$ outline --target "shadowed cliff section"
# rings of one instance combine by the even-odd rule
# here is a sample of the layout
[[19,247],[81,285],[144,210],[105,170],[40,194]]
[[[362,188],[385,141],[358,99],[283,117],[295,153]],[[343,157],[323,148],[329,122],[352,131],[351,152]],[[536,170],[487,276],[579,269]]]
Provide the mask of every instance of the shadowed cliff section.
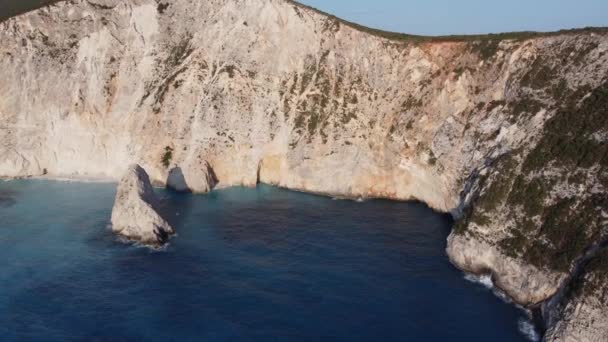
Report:
[[58,1],[56,0],[2,0],[0,3],[0,22],[1,22],[11,17],[31,11],[53,3]]

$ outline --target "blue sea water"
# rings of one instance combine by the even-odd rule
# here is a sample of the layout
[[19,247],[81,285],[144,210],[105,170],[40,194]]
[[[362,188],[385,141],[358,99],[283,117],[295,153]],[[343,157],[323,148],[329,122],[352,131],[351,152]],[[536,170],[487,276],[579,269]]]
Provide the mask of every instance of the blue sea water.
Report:
[[421,204],[380,201],[358,202],[335,200],[263,186],[254,189],[236,188],[218,191],[205,195],[184,195],[158,190],[163,199],[163,211],[170,216],[178,234],[164,250],[155,251],[121,242],[107,228],[116,187],[112,184],[84,184],[35,180],[0,182],[0,340],[9,341],[526,341],[518,328],[526,313],[500,299],[484,286],[467,281],[449,262],[444,251],[451,221]]

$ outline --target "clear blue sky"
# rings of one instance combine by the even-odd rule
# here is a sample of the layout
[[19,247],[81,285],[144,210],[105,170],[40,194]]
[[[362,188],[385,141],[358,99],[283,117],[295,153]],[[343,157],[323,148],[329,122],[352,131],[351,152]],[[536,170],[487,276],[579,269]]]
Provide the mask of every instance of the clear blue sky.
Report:
[[553,31],[561,29],[591,26],[608,26],[608,0],[300,0],[300,2],[351,21],[368,26],[387,30],[415,34],[434,35],[484,33],[533,30],[534,31]]

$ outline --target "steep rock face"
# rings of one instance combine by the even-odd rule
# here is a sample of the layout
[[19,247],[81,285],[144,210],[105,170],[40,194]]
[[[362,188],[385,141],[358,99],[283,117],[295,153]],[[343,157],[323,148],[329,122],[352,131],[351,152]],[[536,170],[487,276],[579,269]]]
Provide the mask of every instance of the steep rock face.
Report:
[[524,305],[532,303],[539,303],[553,295],[562,282],[566,278],[566,274],[552,272],[526,263],[516,258],[509,257],[494,245],[479,239],[453,234],[448,238],[448,246],[447,251],[452,263],[467,271],[479,274],[492,273],[494,284],[509,294],[515,301]]
[[167,187],[179,192],[184,192],[205,193],[210,191],[215,187],[217,180],[215,175],[208,162],[202,161],[199,163],[188,163],[186,169],[176,166],[169,171],[166,183]]
[[608,289],[606,285],[608,281],[608,251],[605,250],[583,266],[582,273],[574,284],[568,290],[563,299],[552,309],[556,315],[556,320],[549,325],[545,340],[550,341],[605,341],[608,337],[607,329],[608,323],[608,316],[606,312],[608,305]]
[[[509,151],[494,161],[492,166],[474,180],[476,189],[470,192],[469,196],[473,197],[464,218],[456,228],[456,239],[465,238],[490,239],[509,256],[539,267],[548,267],[556,271],[568,272],[577,258],[581,257],[589,246],[607,239],[607,230],[608,150],[607,142],[608,124],[608,82],[604,82],[594,89],[584,87],[574,92],[568,90],[562,101],[555,104],[555,112],[539,130],[533,144]],[[560,73],[557,68],[546,72]],[[503,235],[497,234],[502,229]]]
[[[45,167],[51,175],[87,174],[120,177],[121,166],[135,161],[146,167],[155,182],[166,182],[169,170],[161,161],[167,147],[174,149],[170,163],[185,169],[202,158],[210,164],[221,185],[255,185],[258,180],[295,189],[349,196],[423,200],[439,210],[448,211],[459,205],[459,180],[471,163],[454,157],[453,151],[468,149],[467,158],[480,161],[486,151],[474,156],[474,142],[468,134],[463,138],[465,118],[477,85],[465,67],[476,68],[481,61],[467,44],[456,44],[411,46],[393,43],[350,28],[321,15],[280,0],[173,2],[96,0],[63,2],[2,23],[2,92],[9,95],[0,103],[0,112],[8,128],[1,153],[0,174],[6,176],[40,174]],[[453,72],[452,60],[464,53],[460,75]],[[483,99],[503,98],[493,89],[478,95]],[[489,62],[481,72],[484,78],[498,71]]]
[[153,189],[146,171],[138,165],[132,165],[118,184],[116,197],[111,217],[112,229],[115,233],[125,237],[131,240],[137,241],[147,245],[155,246],[164,244],[174,232],[173,228],[162,218],[158,212],[159,208],[159,203]]
[[259,181],[298,190],[345,196],[421,200],[460,219],[449,239],[448,252],[453,263],[467,271],[492,273],[496,283],[521,304],[536,304],[550,297],[561,287],[574,263],[589,246],[606,238],[607,137],[608,35],[605,31],[583,31],[535,37],[499,37],[459,41],[391,40],[360,31],[338,20],[283,0],[162,1],[144,0],[72,0],[29,13],[0,23],[0,115],[4,134],[0,138],[0,177],[48,174],[120,177],[122,166],[135,162],[145,166],[153,181],[204,192],[212,177],[217,186],[254,185]]

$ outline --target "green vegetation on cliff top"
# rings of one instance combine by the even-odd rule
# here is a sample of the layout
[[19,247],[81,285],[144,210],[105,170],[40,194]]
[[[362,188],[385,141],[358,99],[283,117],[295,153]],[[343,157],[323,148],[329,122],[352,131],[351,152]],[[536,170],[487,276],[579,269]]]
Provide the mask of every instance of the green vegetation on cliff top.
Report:
[[[310,6],[305,5],[293,0],[283,0],[299,8],[310,10],[327,17],[336,24],[343,24],[356,30],[387,39],[400,42],[451,42],[484,41],[519,40],[524,40],[533,38],[559,35],[566,34],[574,34],[586,32],[608,33],[608,27],[590,27],[575,29],[562,30],[554,32],[539,32],[531,31],[513,32],[489,34],[465,35],[429,36],[415,35],[403,33],[386,31],[368,27],[339,18],[331,14],[322,11]],[[12,17],[46,6],[50,6],[58,2],[68,0],[24,0],[16,2],[9,10],[0,13],[0,22]],[[159,4],[159,12],[164,13],[168,4]]]
[[[589,246],[606,238],[600,212],[608,207],[608,199],[605,194],[588,191],[583,199],[569,193],[551,203],[546,202],[549,193],[565,174],[568,184],[588,187],[594,183],[608,188],[608,175],[604,172],[608,166],[608,144],[603,140],[597,140],[597,136],[608,130],[608,81],[591,91],[586,88],[568,95],[565,103],[545,125],[540,142],[525,156],[521,156],[521,151],[516,151],[497,160],[493,180],[468,209],[465,216],[455,227],[455,233],[464,234],[470,222],[483,226],[490,223],[488,218],[496,215],[495,211],[503,204],[511,208],[517,226],[510,230],[512,236],[499,243],[504,253],[512,257],[521,257],[530,264],[565,272],[569,270],[573,261],[582,255]],[[481,179],[482,188],[488,182],[488,176]],[[519,163],[518,159],[522,159],[520,171]]]
[[284,0],[298,7],[307,9],[328,17],[330,19],[350,27],[359,31],[368,33],[372,35],[395,41],[408,42],[455,42],[505,40],[523,40],[540,37],[587,32],[608,33],[608,27],[590,27],[575,29],[562,30],[554,32],[542,32],[528,31],[484,34],[462,35],[432,36],[415,35],[403,33],[386,31],[368,27],[342,19],[331,14],[322,11],[310,6],[305,5],[293,0]]

